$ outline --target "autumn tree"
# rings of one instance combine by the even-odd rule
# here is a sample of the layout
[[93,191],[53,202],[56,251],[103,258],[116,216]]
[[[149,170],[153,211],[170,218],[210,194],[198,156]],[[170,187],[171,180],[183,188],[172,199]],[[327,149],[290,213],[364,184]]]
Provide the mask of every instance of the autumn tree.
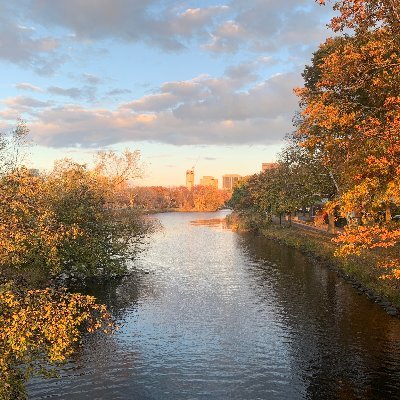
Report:
[[248,177],[240,183],[235,189],[229,204],[246,219],[249,228],[257,229],[271,222],[274,216],[280,216],[287,215],[290,224],[292,215],[298,210],[311,205],[330,195],[334,190],[334,186],[328,172],[322,168],[318,161],[313,158],[307,150],[298,146],[293,140],[288,142],[286,147],[278,157],[278,161],[275,168]]
[[161,211],[170,210],[193,211],[215,211],[228,200],[229,194],[225,191],[213,187],[203,186],[197,186],[190,190],[184,186],[173,187],[152,186],[148,187],[135,187],[130,190],[134,199],[134,205],[140,209],[147,211]]
[[[0,338],[0,399],[25,399],[24,381],[31,375],[44,372],[49,365],[67,360],[75,349],[84,330],[92,332],[101,328],[107,332],[112,328],[111,318],[104,306],[96,304],[94,297],[68,293],[62,288],[42,288],[50,284],[49,280],[64,270],[71,255],[66,252],[69,243],[74,242],[87,235],[83,221],[88,217],[93,207],[103,203],[101,196],[96,197],[94,190],[89,191],[92,198],[82,196],[81,213],[79,219],[77,209],[73,210],[76,218],[67,219],[62,216],[67,210],[56,207],[55,199],[72,190],[66,179],[58,186],[54,179],[44,175],[37,175],[21,165],[24,144],[28,130],[20,121],[10,134],[0,136]],[[95,211],[102,213],[105,209],[98,207]],[[85,190],[81,190],[76,196],[86,194]],[[84,187],[78,179],[76,186]],[[64,201],[63,205],[67,206],[68,201]],[[79,202],[79,196],[75,203]]]
[[69,274],[74,273],[82,277],[105,276],[124,272],[129,259],[134,257],[142,240],[151,227],[142,218],[136,210],[128,205],[121,210],[121,199],[118,195],[122,182],[102,175],[96,170],[88,170],[85,166],[68,160],[57,163],[52,173],[47,176],[34,176],[26,168],[21,168],[0,178],[0,266],[4,272],[18,271],[26,276],[36,271],[36,276],[41,271],[43,276],[54,276],[63,272]]
[[46,276],[60,272],[62,265],[60,250],[60,244],[68,238],[75,240],[80,234],[76,224],[71,223],[68,227],[61,222],[49,201],[50,194],[49,187],[43,178],[34,176],[25,168],[20,168],[0,178],[0,272],[10,276],[17,274],[30,275],[34,274]]
[[126,149],[120,154],[119,154],[111,150],[106,151],[104,150],[97,152],[95,158],[95,165],[94,169],[99,175],[108,177],[114,185],[119,185],[131,180],[137,179],[143,177],[143,170],[140,161],[140,151],[138,150],[133,151]]
[[224,192],[212,186],[204,186],[198,185],[193,188],[193,193],[194,211],[215,211],[219,208],[225,204],[226,198],[224,195]]
[[[339,207],[343,215],[356,211],[362,215],[362,226],[349,226],[338,241],[343,244],[341,254],[356,253],[368,248],[385,248],[398,246],[399,227],[391,222],[391,209],[399,204],[400,144],[400,36],[399,5],[398,1],[382,0],[343,0],[334,2],[334,8],[340,14],[331,20],[331,28],[338,33],[346,29],[346,34],[328,39],[315,54],[311,64],[304,72],[305,86],[296,92],[300,98],[301,113],[297,121],[297,135],[300,145],[312,152],[330,172],[337,185],[337,195],[329,208]],[[388,275],[400,276],[396,266],[400,261],[392,257],[381,264],[389,268]]]
[[110,315],[104,306],[96,304],[94,297],[77,294],[70,294],[64,290],[46,289],[21,291],[21,287],[17,289],[7,286],[0,289],[0,399],[6,400],[27,398],[23,383],[31,376],[35,374],[44,374],[49,369],[49,365],[60,363],[68,359],[76,348],[81,336],[82,329],[91,332],[101,329],[106,332],[111,332],[114,326]]
[[[50,206],[55,213],[59,222],[69,229],[77,228],[79,235],[66,237],[60,247],[60,252],[63,263],[63,271],[77,273],[84,276],[106,276],[125,272],[128,260],[134,257],[144,237],[151,229],[151,225],[144,220],[133,204],[125,184],[129,179],[139,174],[138,159],[138,153],[125,151],[120,158],[113,153],[107,152],[102,155],[98,164],[92,170],[83,165],[66,160],[57,163],[53,171],[48,178],[48,184],[51,189],[49,197]],[[108,171],[113,167],[109,163],[114,165],[114,170]],[[128,192],[128,199],[124,196]]]
[[63,273],[74,274],[81,278],[97,276],[106,277],[125,272],[129,258],[134,255],[151,226],[142,220],[125,194],[128,180],[139,174],[138,158],[140,153],[126,151],[120,156],[111,152],[101,153],[95,167],[91,169],[67,159],[58,162],[50,174],[36,174],[21,165],[22,146],[28,130],[21,121],[9,135],[0,135],[0,375],[0,399],[25,399],[24,382],[32,374],[40,373],[51,364],[66,361],[75,349],[84,330],[91,331],[102,329],[108,332],[112,326],[111,319],[104,306],[98,305],[93,297],[68,293],[65,289],[59,288],[53,278]]

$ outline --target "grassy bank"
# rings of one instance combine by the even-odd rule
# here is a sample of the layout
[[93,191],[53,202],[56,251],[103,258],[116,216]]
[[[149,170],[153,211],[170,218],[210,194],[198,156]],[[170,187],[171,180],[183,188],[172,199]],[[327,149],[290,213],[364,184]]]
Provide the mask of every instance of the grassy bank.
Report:
[[324,265],[333,270],[344,279],[350,283],[355,289],[364,294],[373,301],[381,305],[389,314],[399,316],[400,310],[400,290],[397,282],[380,278],[383,271],[376,267],[379,259],[379,252],[370,252],[362,256],[353,256],[345,258],[339,258],[334,255],[337,245],[332,242],[332,236],[294,226],[290,227],[273,224],[254,224],[254,219],[250,219],[250,230],[247,220],[236,215],[230,215],[228,222],[232,229],[240,231],[255,230],[260,234],[271,240],[274,240],[297,249],[308,256],[314,261]]

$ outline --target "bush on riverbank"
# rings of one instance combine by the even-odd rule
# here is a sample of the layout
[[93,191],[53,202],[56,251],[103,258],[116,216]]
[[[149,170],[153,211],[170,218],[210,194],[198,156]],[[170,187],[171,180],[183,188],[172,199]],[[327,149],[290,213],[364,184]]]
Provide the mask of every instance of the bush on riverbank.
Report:
[[23,167],[20,157],[27,129],[21,121],[10,134],[0,134],[0,400],[25,399],[24,382],[31,374],[44,372],[49,364],[65,361],[71,355],[85,330],[89,332],[100,329],[107,332],[112,325],[111,319],[104,306],[96,304],[94,297],[68,292],[57,286],[55,278],[73,276],[78,279],[91,278],[108,278],[125,273],[130,258],[134,257],[139,249],[144,237],[152,228],[133,207],[131,199],[126,193],[127,179],[138,175],[138,152],[125,151],[120,157],[112,152],[100,153],[95,167],[91,169],[68,160],[59,161],[49,174],[41,174]]
[[30,276],[34,270],[37,276],[42,274],[45,279],[61,274],[74,274],[82,277],[109,276],[125,273],[127,265],[127,261],[135,255],[138,250],[138,245],[150,228],[134,208],[127,205],[122,208],[115,200],[118,187],[111,179],[81,165],[67,160],[62,162],[48,175],[37,176],[24,168],[18,168],[0,178],[0,240],[2,244],[0,252],[0,267],[3,274]]

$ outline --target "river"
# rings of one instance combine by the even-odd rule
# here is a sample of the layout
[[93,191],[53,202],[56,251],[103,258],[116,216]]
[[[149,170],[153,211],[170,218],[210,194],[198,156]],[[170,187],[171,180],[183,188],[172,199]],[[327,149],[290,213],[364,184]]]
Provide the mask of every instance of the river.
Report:
[[400,321],[387,315],[381,308],[363,296],[325,267],[317,265],[297,251],[260,237],[232,232],[219,221],[227,212],[215,213],[169,213],[157,215],[164,228],[153,236],[148,248],[134,264],[136,272],[121,282],[90,288],[90,292],[109,306],[120,328],[113,336],[99,334],[88,336],[80,352],[60,370],[60,377],[45,380],[35,379],[28,384],[29,399],[36,399],[216,399],[400,399]]

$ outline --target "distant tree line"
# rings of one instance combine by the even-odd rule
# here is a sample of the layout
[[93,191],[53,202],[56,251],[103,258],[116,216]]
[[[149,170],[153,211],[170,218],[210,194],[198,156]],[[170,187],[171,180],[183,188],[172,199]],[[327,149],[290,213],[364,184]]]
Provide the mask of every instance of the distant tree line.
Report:
[[215,211],[224,205],[230,197],[230,193],[224,190],[220,190],[211,186],[207,186],[195,185],[191,191],[186,186],[172,187],[155,186],[145,187],[136,187],[130,188],[130,194],[136,207],[143,210],[150,211],[166,211],[170,210],[183,211]]

